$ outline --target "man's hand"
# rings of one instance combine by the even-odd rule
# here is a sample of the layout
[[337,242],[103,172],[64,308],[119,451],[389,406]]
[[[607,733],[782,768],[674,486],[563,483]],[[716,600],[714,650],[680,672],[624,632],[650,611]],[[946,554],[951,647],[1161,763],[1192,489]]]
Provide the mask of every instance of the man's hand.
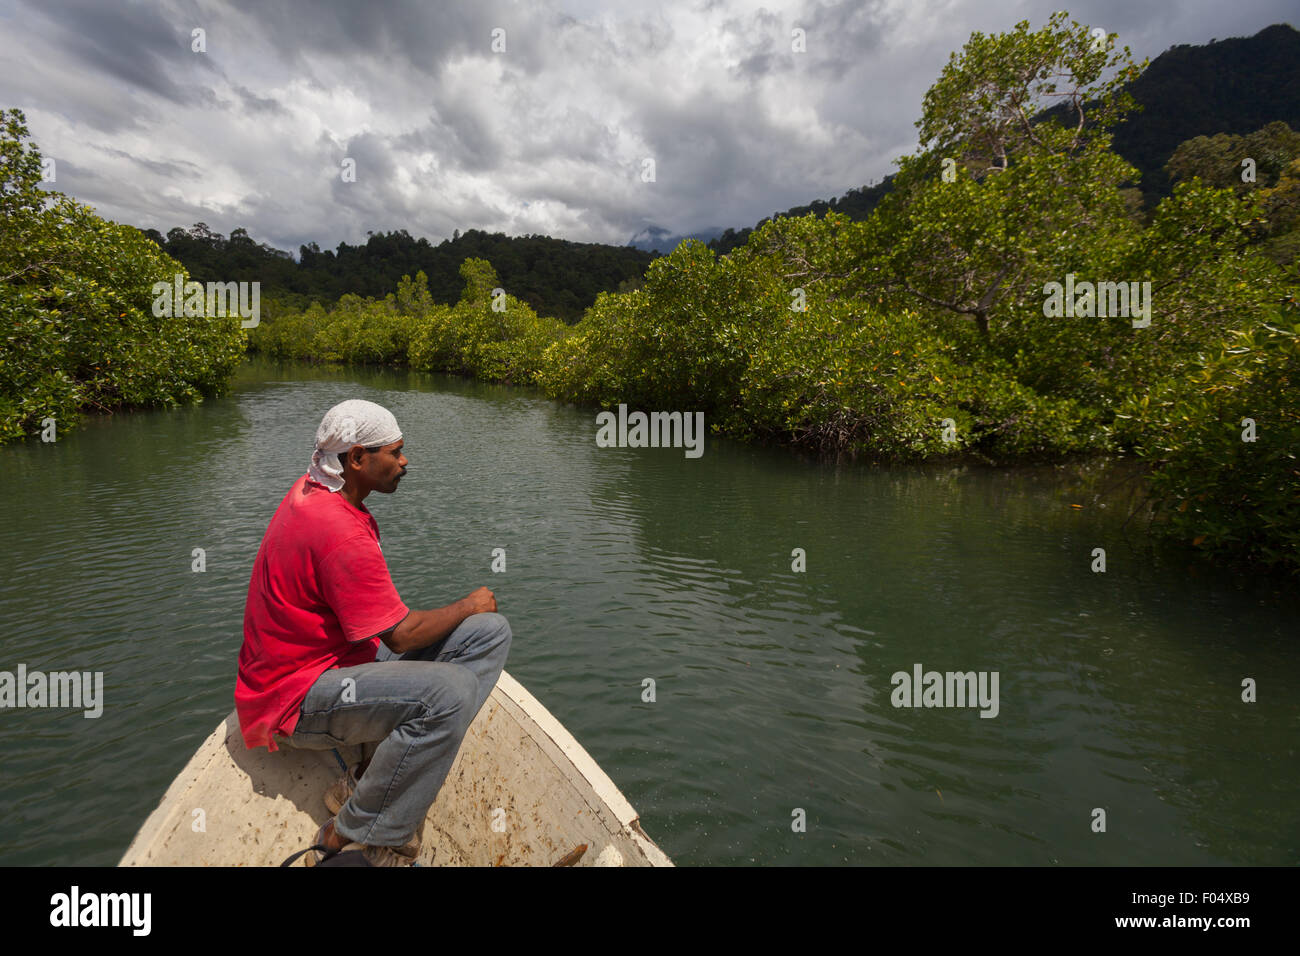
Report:
[[443,608],[411,611],[393,630],[377,635],[394,653],[401,654],[425,648],[445,638],[467,617],[477,613],[496,612],[497,604],[493,592],[485,587],[480,587],[469,595]]
[[497,612],[497,603],[493,592],[486,587],[480,587],[463,599],[469,610],[467,616],[477,613]]

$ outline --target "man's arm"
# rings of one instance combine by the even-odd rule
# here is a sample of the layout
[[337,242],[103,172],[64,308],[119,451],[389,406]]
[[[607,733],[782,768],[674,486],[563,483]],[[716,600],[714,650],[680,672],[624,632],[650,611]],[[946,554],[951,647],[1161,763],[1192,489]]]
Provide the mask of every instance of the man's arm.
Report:
[[436,643],[446,637],[468,617],[477,613],[496,612],[497,606],[493,592],[485,587],[481,587],[467,596],[442,608],[412,611],[394,628],[378,635],[387,647],[397,655],[422,649]]

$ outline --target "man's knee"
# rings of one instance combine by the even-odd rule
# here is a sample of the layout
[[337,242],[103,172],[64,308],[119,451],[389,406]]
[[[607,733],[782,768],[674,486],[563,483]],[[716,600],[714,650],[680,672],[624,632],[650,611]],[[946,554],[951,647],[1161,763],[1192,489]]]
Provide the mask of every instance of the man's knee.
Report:
[[474,674],[462,666],[451,664],[438,665],[433,672],[423,697],[426,717],[440,718],[454,714],[463,716],[468,713],[468,719],[472,719],[473,714],[468,712],[472,710],[478,694],[478,681]]
[[497,612],[481,612],[470,616],[467,620],[496,638],[497,641],[508,646],[513,634],[508,621],[505,616]]

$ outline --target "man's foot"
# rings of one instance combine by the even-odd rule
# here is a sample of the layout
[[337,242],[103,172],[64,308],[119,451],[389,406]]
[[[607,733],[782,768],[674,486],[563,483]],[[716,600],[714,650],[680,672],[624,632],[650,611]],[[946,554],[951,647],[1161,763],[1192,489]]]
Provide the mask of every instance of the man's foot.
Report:
[[322,845],[333,851],[339,851],[351,841],[337,833],[335,829],[335,821],[332,817],[325,825],[317,842]]
[[398,851],[402,849],[389,846],[364,846],[363,854],[367,860],[373,866],[393,867],[410,866],[414,865],[414,857],[406,855]]
[[326,792],[324,799],[326,806],[330,813],[337,814],[341,806],[351,795],[356,786],[357,782],[364,774],[370,763],[368,759],[363,762],[349,768]]
[[355,788],[358,776],[355,772],[355,768],[350,768],[326,790],[324,797],[324,802],[328,811],[336,816],[341,807],[351,796]]
[[[357,780],[361,774],[353,766],[329,787],[324,796],[325,805],[331,814],[336,815],[355,790]],[[411,839],[401,846],[391,848],[396,852],[413,860],[418,856],[421,849],[424,824],[422,820]],[[368,761],[360,767],[362,773],[367,765]]]
[[414,864],[414,856],[401,852],[402,848],[364,845],[350,841],[338,834],[334,828],[334,820],[330,819],[317,834],[316,843],[327,848],[330,853],[325,853],[315,850],[307,854],[304,864],[309,867],[319,865],[329,856],[344,850],[360,850],[371,866],[386,867],[410,866]]
[[313,849],[307,853],[304,859],[304,865],[309,867],[319,865],[326,857],[346,849],[363,849],[362,845],[353,842],[345,838],[336,832],[334,825],[335,821],[332,817],[319,830],[314,841],[315,845],[325,847],[328,852]]

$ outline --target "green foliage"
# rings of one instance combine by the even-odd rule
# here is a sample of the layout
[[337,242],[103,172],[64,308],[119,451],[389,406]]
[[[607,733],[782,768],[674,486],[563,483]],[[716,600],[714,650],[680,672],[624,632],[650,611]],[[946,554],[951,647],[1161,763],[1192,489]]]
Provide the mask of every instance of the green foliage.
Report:
[[741,380],[740,401],[744,413],[724,421],[723,428],[741,437],[773,438],[824,453],[848,453],[879,461],[898,461],[970,453],[1002,457],[1074,450],[1050,403],[1019,386],[1003,369],[976,369],[962,363],[955,346],[938,338],[919,315],[906,312],[887,314],[843,300],[815,303],[806,313],[793,313],[759,343]]
[[543,352],[564,333],[564,326],[556,320],[539,317],[528,305],[501,289],[495,269],[486,260],[470,258],[463,262],[460,271],[465,283],[464,293],[440,329],[449,330],[454,339],[452,343],[443,342],[454,351],[456,357],[446,370],[494,381],[530,384],[536,376]]
[[376,301],[349,294],[342,297],[330,314],[330,320],[315,331],[311,348],[313,356],[326,361],[348,361],[366,364],[392,364],[406,361],[411,328],[408,318],[397,311],[391,295],[384,300]]
[[[1260,565],[1300,574],[1300,311],[1278,307],[1267,322],[1248,330],[1231,330],[1220,348],[1199,356],[1184,378],[1166,380],[1156,392],[1130,404],[1127,411],[1151,437],[1140,452],[1156,466],[1150,487],[1156,506],[1156,529],[1167,535],[1211,552],[1241,557]],[[1254,423],[1253,441],[1249,437],[1247,418]]]
[[[1058,281],[1085,262],[1103,259],[1103,247],[1124,245],[1135,228],[1120,188],[1137,173],[1109,149],[1109,129],[1134,105],[1121,86],[1137,72],[1125,50],[1113,53],[1084,27],[1057,13],[1045,28],[1031,33],[1025,20],[1011,32],[992,36],[975,33],[927,93],[918,126],[925,151],[902,159],[895,187],[860,231],[860,253],[867,262],[850,285],[858,294],[901,307],[927,306],[970,321],[988,339],[997,320],[1027,311],[1047,281]],[[1071,107],[1075,123],[1032,119],[1058,97]]]
[[[1300,133],[1293,132],[1286,122],[1276,121],[1245,136],[1222,133],[1211,136],[1197,136],[1181,143],[1164,167],[1173,183],[1186,182],[1198,177],[1209,187],[1232,189],[1243,195],[1257,188],[1274,186],[1288,165],[1300,156]],[[1247,158],[1255,161],[1255,181],[1243,181],[1243,162]]]
[[[1004,169],[1018,156],[1072,153],[1091,143],[1110,144],[1106,132],[1137,105],[1123,89],[1125,83],[1137,77],[1142,67],[1132,64],[1128,48],[1112,52],[1113,34],[1102,41],[1088,27],[1066,19],[1067,13],[1058,12],[1038,31],[1030,32],[1028,20],[1018,23],[1013,31],[989,36],[975,31],[960,54],[954,53],[938,80],[925,95],[922,118],[916,122],[922,143],[937,155],[953,157],[980,177],[984,171]],[[1062,123],[1053,118],[1035,124],[1034,118],[1059,101],[1068,106],[1073,123]]]
[[1264,220],[1261,252],[1272,261],[1283,265],[1300,261],[1300,158],[1295,158],[1281,172],[1275,185],[1260,190],[1261,207]]
[[971,322],[987,337],[1012,315],[1040,313],[1045,282],[1063,280],[1066,274],[1103,264],[1111,251],[1129,242],[1137,227],[1127,214],[1119,186],[1132,170],[1106,149],[1097,146],[1077,154],[1034,154],[1016,159],[1009,168],[976,177],[962,165],[954,164],[952,181],[942,179],[935,154],[904,161],[901,177],[909,177],[910,189],[893,193],[879,208],[877,215],[858,230],[864,265],[849,286],[864,296],[876,295],[899,307],[926,306]]
[[286,309],[262,323],[251,337],[251,348],[275,357],[359,363],[408,365],[416,370],[444,372],[515,384],[530,384],[535,378],[543,352],[565,334],[565,326],[557,320],[539,317],[528,305],[500,289],[495,271],[485,260],[467,259],[459,270],[466,287],[460,301],[451,307],[433,301],[424,272],[402,277],[396,291],[379,300],[346,294],[329,311],[316,303],[303,310]]
[[736,409],[738,377],[747,362],[746,350],[790,303],[790,298],[772,275],[749,269],[741,258],[718,259],[704,244],[693,240],[681,243],[673,253],[652,263],[643,288],[625,295],[602,295],[565,343],[547,353],[538,382],[552,394],[570,401],[603,404],[626,401],[654,408],[703,410],[708,416]]
[[249,350],[280,359],[300,358],[309,359],[318,357],[312,351],[317,331],[327,323],[327,313],[319,303],[314,302],[302,311],[289,308],[282,309],[271,315],[264,315],[259,325],[249,333]]
[[[779,219],[763,225],[743,248],[720,261],[699,243],[686,243],[652,266],[645,289],[630,295],[602,296],[569,338],[548,351],[539,383],[555,398],[609,407],[622,401],[639,408],[703,410],[718,430],[744,438],[779,440],[820,452],[864,455],[876,460],[903,460],[968,452],[1001,458],[1079,451],[1101,440],[1096,414],[1073,402],[1036,394],[1015,381],[1010,366],[987,357],[978,367],[964,358],[964,344],[941,335],[933,323],[910,311],[883,311],[841,295],[843,270],[852,260],[846,241],[849,219],[829,213],[826,218]],[[952,441],[945,440],[944,419],[952,419]]]
[[109,222],[68,197],[39,189],[40,161],[38,150],[21,142],[28,134],[21,111],[5,113],[0,148],[0,204],[6,227],[0,234],[0,317],[5,333],[0,345],[0,441],[36,434],[48,416],[63,430],[75,423],[80,409],[178,405],[223,391],[243,354],[246,340],[238,318],[155,317],[152,284],[172,281],[184,269],[135,229]]
[[[1295,263],[1300,246],[1300,136],[1284,122],[1277,121],[1244,136],[1225,134],[1197,137],[1181,143],[1165,167],[1171,179],[1179,185],[1197,180],[1210,187],[1230,190],[1243,199],[1252,194],[1260,199],[1260,208],[1251,223],[1253,239],[1259,243],[1263,254],[1277,264]],[[1254,181],[1243,181],[1244,159],[1253,159],[1256,165]]]

